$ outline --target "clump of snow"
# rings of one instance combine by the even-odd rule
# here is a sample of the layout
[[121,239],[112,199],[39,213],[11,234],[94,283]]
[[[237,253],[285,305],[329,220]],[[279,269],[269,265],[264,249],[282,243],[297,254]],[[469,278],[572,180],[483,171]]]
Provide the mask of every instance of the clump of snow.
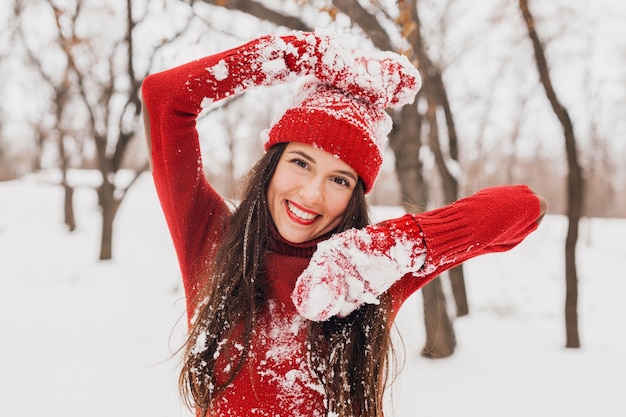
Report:
[[229,71],[227,63],[223,60],[220,60],[215,66],[208,68],[207,69],[208,73],[209,71],[217,81],[221,81],[225,80],[228,76],[229,75]]
[[286,71],[287,67],[283,59],[275,59],[266,61],[261,64],[263,72],[267,74],[277,74]]

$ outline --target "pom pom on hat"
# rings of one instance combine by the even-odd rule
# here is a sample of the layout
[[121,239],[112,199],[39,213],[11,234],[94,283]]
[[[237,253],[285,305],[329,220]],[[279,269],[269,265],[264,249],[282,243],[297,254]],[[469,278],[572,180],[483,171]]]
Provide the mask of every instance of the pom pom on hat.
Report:
[[[388,107],[398,107],[412,102],[421,85],[421,79],[418,72],[405,57],[391,52],[380,52],[367,56],[351,56],[347,60],[345,51],[340,55],[334,51],[325,55],[341,61],[341,70],[315,74],[315,78],[304,83],[294,98],[293,104],[268,130],[265,146],[266,151],[277,143],[292,142],[305,143],[335,155],[352,167],[364,182],[366,193],[371,191],[381,166],[384,147],[392,125],[391,118],[384,109]],[[327,69],[334,66],[327,65]]]

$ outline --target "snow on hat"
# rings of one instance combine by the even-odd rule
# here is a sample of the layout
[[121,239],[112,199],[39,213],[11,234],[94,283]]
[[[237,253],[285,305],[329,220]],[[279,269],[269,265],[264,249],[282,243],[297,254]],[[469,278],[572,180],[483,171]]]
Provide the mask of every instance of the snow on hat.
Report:
[[363,181],[366,193],[371,191],[381,166],[384,147],[392,125],[391,118],[384,109],[388,107],[398,107],[412,102],[421,85],[421,79],[417,70],[410,63],[406,57],[390,52],[379,52],[368,57],[360,56],[353,60],[350,67],[345,66],[345,56],[337,57],[341,62],[342,71],[320,77],[318,73],[313,80],[307,80],[296,94],[292,106],[270,127],[265,145],[266,150],[279,143],[290,142],[305,143],[335,155],[352,167]]

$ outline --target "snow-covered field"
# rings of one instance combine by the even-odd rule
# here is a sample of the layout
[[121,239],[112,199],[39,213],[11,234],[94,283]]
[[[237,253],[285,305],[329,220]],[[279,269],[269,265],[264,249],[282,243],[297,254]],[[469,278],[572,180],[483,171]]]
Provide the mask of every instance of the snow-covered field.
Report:
[[[176,390],[178,359],[175,355],[184,335],[184,306],[175,256],[150,178],[147,174],[136,184],[121,207],[116,223],[113,261],[99,262],[100,219],[94,190],[86,187],[76,190],[77,230],[69,234],[62,223],[62,192],[48,177],[40,175],[0,184],[0,416],[23,417],[174,417],[191,415],[179,402]],[[471,314],[455,320],[458,347],[451,359],[427,360],[419,356],[424,341],[420,292],[402,309],[398,322],[406,355],[405,366],[389,394],[387,417],[527,416],[626,417],[626,402],[622,399],[626,383],[626,249],[626,219],[594,219],[582,221],[579,247],[580,330],[582,349],[564,349],[564,257],[565,218],[548,215],[539,230],[512,252],[484,256],[465,264]],[[394,212],[387,209],[377,209],[378,217]]]

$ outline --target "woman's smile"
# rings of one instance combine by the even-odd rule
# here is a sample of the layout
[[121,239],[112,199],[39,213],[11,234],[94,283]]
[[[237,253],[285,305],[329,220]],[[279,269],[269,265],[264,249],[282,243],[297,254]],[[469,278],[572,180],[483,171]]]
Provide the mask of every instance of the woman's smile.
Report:
[[288,215],[295,221],[304,224],[312,224],[319,216],[318,214],[297,206],[298,205],[290,201],[286,201],[285,204],[287,211]]

